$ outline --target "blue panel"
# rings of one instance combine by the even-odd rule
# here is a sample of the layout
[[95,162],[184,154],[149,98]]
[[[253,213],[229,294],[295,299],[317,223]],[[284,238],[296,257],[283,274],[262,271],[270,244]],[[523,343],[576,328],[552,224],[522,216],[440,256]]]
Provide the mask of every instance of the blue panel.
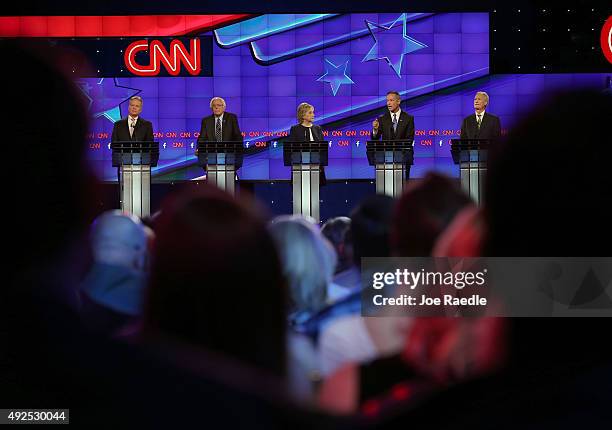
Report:
[[264,15],[218,29],[214,32],[217,42],[222,46],[228,48],[262,38],[271,36],[294,28],[323,20],[334,16],[334,14],[275,14],[273,15]]

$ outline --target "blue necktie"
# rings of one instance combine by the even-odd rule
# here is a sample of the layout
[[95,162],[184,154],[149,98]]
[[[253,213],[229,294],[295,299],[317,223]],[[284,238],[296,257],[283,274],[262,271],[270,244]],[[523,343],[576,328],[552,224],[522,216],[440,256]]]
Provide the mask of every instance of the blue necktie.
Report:
[[393,121],[392,119],[393,124],[393,128],[394,134],[396,133],[397,125],[397,120],[395,112],[393,115]]

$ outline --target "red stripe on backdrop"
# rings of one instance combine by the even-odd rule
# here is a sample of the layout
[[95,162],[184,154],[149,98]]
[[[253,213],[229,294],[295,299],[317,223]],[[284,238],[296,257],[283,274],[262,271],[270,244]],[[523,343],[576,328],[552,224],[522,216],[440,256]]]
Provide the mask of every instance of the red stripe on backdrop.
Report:
[[197,32],[203,32],[251,17],[251,14],[226,14],[224,15],[153,15],[131,16],[22,16],[0,17],[0,37],[125,37],[148,36],[180,36]]

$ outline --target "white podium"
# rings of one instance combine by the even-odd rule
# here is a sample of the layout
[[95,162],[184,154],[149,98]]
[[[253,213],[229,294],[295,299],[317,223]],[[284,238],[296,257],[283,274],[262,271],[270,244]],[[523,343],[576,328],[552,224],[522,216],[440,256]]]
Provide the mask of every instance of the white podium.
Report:
[[159,157],[159,146],[158,142],[128,141],[117,142],[111,143],[113,167],[117,167],[118,171],[118,180],[120,188],[120,206],[121,210],[142,218],[150,215],[151,167],[156,167]]

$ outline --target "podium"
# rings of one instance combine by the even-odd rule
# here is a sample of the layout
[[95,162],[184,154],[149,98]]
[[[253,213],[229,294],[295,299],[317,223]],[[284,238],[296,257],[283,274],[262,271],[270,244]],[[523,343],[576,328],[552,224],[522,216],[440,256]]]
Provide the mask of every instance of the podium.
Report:
[[324,174],[322,167],[328,164],[328,141],[286,141],[283,145],[283,150],[284,166],[292,166],[293,210],[293,214],[300,214],[311,217],[318,223],[320,220],[320,184]]
[[122,211],[131,213],[141,218],[151,215],[150,213],[151,167],[156,167],[159,159],[159,143],[152,141],[119,141],[111,143],[112,157],[112,166],[118,168],[118,180],[120,187],[120,205]]
[[242,141],[198,141],[198,164],[206,170],[208,182],[215,185],[235,196],[236,172],[242,165],[244,153],[244,145]]
[[454,163],[459,165],[461,185],[468,195],[478,204],[483,203],[484,189],[484,184],[487,168],[487,160],[489,147],[492,141],[488,139],[451,139],[451,153]]
[[371,140],[366,142],[366,152],[369,164],[375,167],[376,189],[376,194],[384,194],[394,197],[399,197],[403,191],[405,181],[409,178],[410,168],[414,161],[413,139],[406,140]]

